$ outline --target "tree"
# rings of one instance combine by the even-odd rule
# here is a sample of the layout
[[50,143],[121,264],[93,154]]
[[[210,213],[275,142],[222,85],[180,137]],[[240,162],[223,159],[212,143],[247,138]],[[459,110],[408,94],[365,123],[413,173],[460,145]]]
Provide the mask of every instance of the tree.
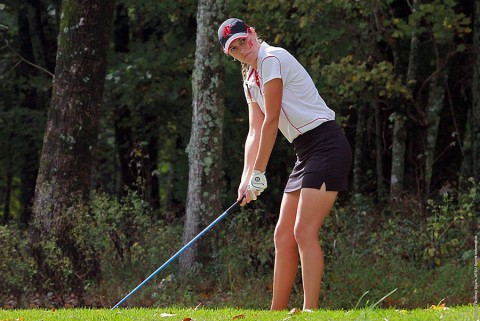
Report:
[[[195,59],[192,83],[193,92],[192,105],[193,109],[191,135],[187,151],[189,159],[189,179],[183,240],[186,243],[198,234],[199,226],[216,213],[220,213],[221,205],[221,168],[222,140],[224,98],[223,83],[224,68],[222,60],[223,56],[215,37],[219,22],[216,17],[224,17],[225,5],[224,1],[200,0],[198,4],[197,15],[197,29]],[[194,245],[183,253],[179,260],[183,274],[195,264],[198,249]]]
[[[30,124],[41,121],[42,126],[33,126],[29,128],[17,129],[26,147],[21,149],[21,193],[20,200],[21,206],[20,223],[25,226],[29,224],[32,208],[41,147],[41,139],[43,132],[47,106],[50,94],[50,90],[40,90],[33,86],[19,86],[22,99],[19,104],[22,109],[26,111],[23,116],[23,123]],[[45,1],[21,0],[19,6],[18,18],[19,36],[19,53],[23,58],[44,68],[49,71],[53,71],[55,63],[55,57],[56,49],[55,36],[58,32],[58,26],[54,20],[55,16],[48,16],[46,8],[50,5],[56,5]],[[25,63],[18,68],[20,78],[29,79],[39,78],[49,83],[51,78],[44,80],[46,73]]]
[[[87,275],[92,272],[91,267],[85,266],[83,250],[77,246],[75,236],[71,233],[76,219],[80,220],[89,212],[82,210],[88,207],[90,192],[92,160],[98,132],[99,112],[103,92],[106,64],[106,55],[110,34],[114,0],[63,0],[57,58],[53,83],[52,94],[36,186],[33,210],[32,238],[36,257],[42,263],[42,254],[38,245],[44,242],[53,242],[71,262],[75,273],[87,271]],[[73,286],[80,289],[79,279],[75,278]]]
[[473,77],[472,94],[473,98],[471,122],[471,128],[472,134],[471,138],[472,146],[473,174],[478,181],[480,178],[480,0],[474,0],[474,16],[473,20],[474,24],[474,37],[473,41],[474,47],[475,61],[473,73]]

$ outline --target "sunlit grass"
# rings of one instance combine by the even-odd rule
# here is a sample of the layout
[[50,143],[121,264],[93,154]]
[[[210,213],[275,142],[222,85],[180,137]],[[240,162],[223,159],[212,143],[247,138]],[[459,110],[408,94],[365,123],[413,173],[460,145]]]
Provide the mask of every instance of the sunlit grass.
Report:
[[352,320],[356,321],[365,320],[373,321],[416,320],[426,321],[431,320],[454,321],[473,320],[476,308],[472,306],[462,306],[449,308],[439,307],[411,310],[379,309],[366,308],[354,310],[322,310],[311,312],[302,312],[298,310],[289,312],[285,311],[274,312],[263,310],[229,309],[210,309],[160,308],[156,309],[134,308],[110,310],[106,309],[57,309],[47,310],[43,309],[21,310],[0,310],[0,321],[23,321],[80,320],[85,321],[96,320],[146,320],[186,321],[239,320],[281,321],[310,320],[337,320],[345,321]]

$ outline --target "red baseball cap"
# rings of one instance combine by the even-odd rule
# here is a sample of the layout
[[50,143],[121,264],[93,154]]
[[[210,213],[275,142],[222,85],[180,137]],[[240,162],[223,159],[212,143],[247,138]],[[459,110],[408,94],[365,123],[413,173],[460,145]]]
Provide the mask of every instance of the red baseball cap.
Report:
[[218,38],[223,48],[223,52],[227,54],[231,43],[235,40],[239,38],[246,38],[248,35],[249,25],[243,21],[239,19],[235,18],[229,18],[221,24],[218,30]]

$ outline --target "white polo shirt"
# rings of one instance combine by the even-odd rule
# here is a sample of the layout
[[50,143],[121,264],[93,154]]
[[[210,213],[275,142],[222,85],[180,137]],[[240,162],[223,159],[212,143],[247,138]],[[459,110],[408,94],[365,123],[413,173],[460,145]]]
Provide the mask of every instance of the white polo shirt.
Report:
[[282,48],[270,46],[264,42],[260,47],[257,62],[257,68],[258,72],[250,66],[244,85],[245,94],[248,103],[256,101],[265,115],[264,90],[264,85],[269,81],[276,78],[281,78],[283,82],[283,94],[282,103],[278,126],[283,135],[291,142],[300,135],[318,126],[324,122],[335,119],[335,113],[326,104],[320,95],[311,78],[305,69],[289,52]]

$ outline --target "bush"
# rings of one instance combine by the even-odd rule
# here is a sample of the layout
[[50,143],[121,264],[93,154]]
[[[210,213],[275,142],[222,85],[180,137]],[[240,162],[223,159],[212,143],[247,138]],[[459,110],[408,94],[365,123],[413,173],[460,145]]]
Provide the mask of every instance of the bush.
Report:
[[28,236],[26,232],[20,230],[14,225],[8,226],[0,226],[0,276],[0,293],[5,294],[12,294],[17,295],[21,293],[28,293],[34,290],[31,286],[35,272],[35,263],[29,251],[29,245]]
[[[448,304],[468,303],[471,284],[469,276],[473,262],[473,243],[480,221],[476,186],[473,180],[468,190],[450,191],[430,200],[425,204],[426,216],[422,205],[413,198],[405,198],[401,204],[386,206],[375,204],[373,198],[359,194],[336,205],[326,220],[320,234],[326,262],[324,281],[322,287],[321,306],[327,308],[350,308],[355,306],[364,293],[369,292],[362,300],[376,301],[392,290],[397,289],[382,305],[400,307],[422,307],[444,300]],[[72,238],[83,252],[85,274],[77,273],[53,240],[45,240],[39,244],[45,254],[43,265],[56,272],[56,278],[65,282],[64,288],[54,288],[62,298],[72,289],[68,285],[72,277],[80,278],[84,287],[83,304],[89,306],[112,306],[182,247],[182,227],[181,223],[165,224],[140,196],[133,192],[120,199],[106,194],[93,194],[90,211],[71,213]],[[268,308],[271,299],[274,258],[273,232],[274,226],[269,218],[279,214],[266,212],[261,200],[252,207],[242,208],[226,218],[198,242],[199,249],[209,249],[200,253],[200,260],[189,276],[180,278],[177,272],[178,262],[173,262],[146,286],[131,298],[126,305],[161,306],[180,305],[190,307],[199,304],[221,306],[240,306],[248,308]],[[33,259],[27,233],[13,226],[0,226],[1,255],[0,268],[0,287],[3,294],[30,295],[38,290],[49,289],[49,279],[39,284],[34,281],[41,271]],[[292,293],[291,304],[301,307],[303,298],[300,269]],[[99,279],[91,278],[85,273],[94,268],[98,269]]]

